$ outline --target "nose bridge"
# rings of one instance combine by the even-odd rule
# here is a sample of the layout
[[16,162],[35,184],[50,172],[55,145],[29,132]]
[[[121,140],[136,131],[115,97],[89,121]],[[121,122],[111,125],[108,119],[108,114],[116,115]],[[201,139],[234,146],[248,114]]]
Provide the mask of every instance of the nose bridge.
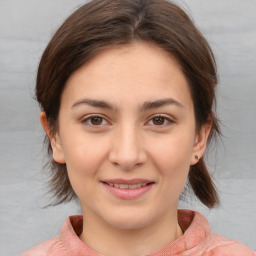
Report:
[[113,164],[118,165],[123,169],[128,170],[133,168],[141,164],[146,161],[146,153],[144,149],[139,128],[134,124],[130,122],[124,122],[115,130],[113,137],[113,143],[111,147],[110,160]]

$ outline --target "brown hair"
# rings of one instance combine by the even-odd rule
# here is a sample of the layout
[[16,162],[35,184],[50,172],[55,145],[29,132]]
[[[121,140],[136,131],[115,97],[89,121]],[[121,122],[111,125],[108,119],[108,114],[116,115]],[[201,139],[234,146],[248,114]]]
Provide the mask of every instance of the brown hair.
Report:
[[[58,130],[57,123],[62,91],[69,76],[91,58],[104,49],[118,45],[126,45],[136,41],[143,41],[155,44],[174,56],[180,64],[189,84],[194,104],[196,124],[198,129],[209,121],[213,124],[208,142],[210,142],[212,136],[220,133],[218,123],[213,110],[215,99],[215,88],[217,83],[216,68],[214,57],[210,47],[206,40],[194,25],[188,15],[176,5],[166,0],[94,0],[77,9],[63,24],[56,32],[43,53],[38,70],[36,89],[36,96],[41,108],[45,112],[53,133]],[[218,196],[214,185],[203,159],[200,159],[196,165],[191,166],[188,180],[195,194],[201,202],[210,208],[218,204]],[[69,201],[76,196],[69,181],[65,164],[60,164],[51,159],[51,175],[50,188],[57,200],[55,204]],[[52,150],[48,138],[46,138],[49,156],[52,157]]]

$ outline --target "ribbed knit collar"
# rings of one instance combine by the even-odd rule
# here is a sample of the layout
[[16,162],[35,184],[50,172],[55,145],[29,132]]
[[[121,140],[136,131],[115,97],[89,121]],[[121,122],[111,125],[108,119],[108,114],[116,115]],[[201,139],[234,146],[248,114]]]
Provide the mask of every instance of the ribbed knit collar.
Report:
[[[210,234],[210,226],[206,218],[199,213],[194,211],[188,210],[178,210],[178,221],[184,233],[184,235],[180,237],[176,240],[159,249],[147,255],[149,256],[169,256],[178,255],[186,251],[197,251],[197,247],[201,244],[204,244]],[[70,255],[89,256],[103,256],[93,250],[84,243],[78,237],[82,231],[83,219],[82,215],[76,215],[74,216],[70,216],[65,222],[62,228],[60,233],[60,237],[62,244],[65,249]]]

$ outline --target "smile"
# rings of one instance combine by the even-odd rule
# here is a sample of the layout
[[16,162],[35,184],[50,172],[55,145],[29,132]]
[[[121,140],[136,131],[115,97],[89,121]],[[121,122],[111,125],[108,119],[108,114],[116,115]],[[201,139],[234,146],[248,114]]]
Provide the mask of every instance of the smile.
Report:
[[147,184],[147,183],[131,184],[121,184],[111,183],[107,183],[109,186],[118,188],[123,189],[134,189],[146,186]]
[[155,182],[147,180],[140,179],[130,180],[123,180],[117,179],[115,180],[108,180],[102,181],[102,183],[107,191],[113,196],[116,198],[128,200],[140,198],[141,197],[149,192],[155,184]]

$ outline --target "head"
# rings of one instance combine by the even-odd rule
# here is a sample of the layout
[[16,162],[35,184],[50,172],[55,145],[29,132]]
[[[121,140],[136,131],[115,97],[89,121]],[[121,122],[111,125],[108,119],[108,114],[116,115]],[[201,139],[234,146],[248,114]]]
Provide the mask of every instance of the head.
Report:
[[[129,0],[125,1],[119,0],[94,0],[81,7],[70,16],[57,31],[48,45],[41,59],[38,71],[36,90],[36,96],[44,115],[44,127],[48,132],[46,139],[51,164],[52,176],[50,184],[51,190],[56,197],[58,203],[67,202],[76,196],[70,182],[65,161],[56,161],[53,156],[51,139],[60,132],[60,110],[64,92],[74,76],[93,62],[101,55],[114,49],[132,49],[134,45],[147,45],[168,56],[179,68],[186,80],[192,103],[196,134],[200,132],[203,127],[209,127],[209,133],[207,137],[207,145],[214,136],[219,133],[218,123],[214,113],[215,89],[217,82],[215,62],[211,49],[205,39],[195,26],[189,17],[177,6],[169,1],[161,0]],[[218,197],[212,181],[204,161],[203,155],[190,166],[188,174],[188,180],[195,194],[203,204],[210,208],[218,203]]]

